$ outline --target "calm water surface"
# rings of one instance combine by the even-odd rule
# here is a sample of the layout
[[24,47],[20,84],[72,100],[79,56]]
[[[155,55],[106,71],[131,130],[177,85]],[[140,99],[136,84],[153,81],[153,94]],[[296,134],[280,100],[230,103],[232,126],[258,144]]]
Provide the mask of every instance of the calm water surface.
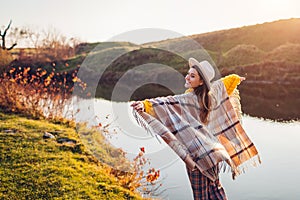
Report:
[[[246,131],[258,149],[262,160],[262,164],[256,167],[249,167],[246,173],[239,176],[234,180],[231,179],[231,175],[227,173],[221,174],[221,181],[230,200],[293,200],[300,199],[300,169],[300,158],[299,154],[300,134],[300,122],[279,123],[247,116],[243,117],[243,125]],[[163,143],[161,139],[155,137],[146,132],[138,126],[132,116],[131,110],[127,103],[112,103],[108,101],[100,99],[83,101],[79,106],[83,112],[79,114],[77,120],[88,120],[91,124],[100,123],[112,123],[111,127],[118,132],[108,139],[114,146],[123,148],[128,153],[128,157],[134,157],[139,151],[139,147],[145,147],[146,151],[146,157],[150,159],[151,166],[161,170],[161,177],[163,182],[161,198],[175,200],[187,200],[192,199],[192,193],[183,162]]]

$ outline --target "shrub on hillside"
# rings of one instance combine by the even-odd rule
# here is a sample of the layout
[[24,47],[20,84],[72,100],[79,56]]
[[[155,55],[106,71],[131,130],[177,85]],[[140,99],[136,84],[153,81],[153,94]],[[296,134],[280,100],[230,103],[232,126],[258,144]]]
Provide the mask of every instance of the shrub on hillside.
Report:
[[280,61],[291,62],[300,63],[300,56],[299,58],[300,52],[300,44],[296,44],[288,43],[278,47],[267,54],[266,54],[265,58],[269,60],[276,61]]
[[150,165],[150,160],[145,157],[145,148],[143,147],[140,148],[140,152],[134,157],[133,161],[129,161],[126,157],[126,152],[120,148],[116,148],[106,141],[106,139],[103,134],[113,134],[108,131],[110,125],[102,125],[102,122],[88,130],[86,124],[79,123],[77,126],[77,130],[84,145],[100,162],[107,164],[110,168],[110,174],[114,175],[117,179],[120,184],[125,188],[134,191],[139,190],[143,194],[147,196],[155,196],[159,195],[163,191],[160,191],[161,182],[160,177],[160,170],[153,169]]
[[0,49],[0,73],[3,73],[7,67],[13,60],[13,58],[11,54],[6,50]]
[[[70,84],[69,82],[79,82],[83,89],[87,86],[78,79],[75,73],[68,79],[72,78],[71,81],[67,80],[66,74],[61,74],[52,72],[48,73],[45,69],[39,68],[35,71],[32,71],[30,67],[20,67],[18,68],[12,68],[0,78],[1,87],[0,90],[0,94],[2,97],[0,100],[0,106],[7,111],[16,112],[21,113],[36,118],[45,118],[53,120],[65,118],[69,113],[67,113],[67,106],[71,106],[70,102],[74,84]],[[53,76],[60,77],[59,79]]]
[[241,44],[243,45],[238,45],[231,49],[225,53],[222,61],[220,64],[221,66],[226,67],[241,65],[250,64],[256,63],[261,61],[265,53],[254,45],[249,45]]

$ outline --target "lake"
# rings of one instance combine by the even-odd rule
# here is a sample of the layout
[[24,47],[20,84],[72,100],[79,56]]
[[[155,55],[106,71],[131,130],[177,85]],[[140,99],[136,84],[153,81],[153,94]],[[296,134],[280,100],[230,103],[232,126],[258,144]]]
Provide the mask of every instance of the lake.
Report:
[[[227,173],[221,174],[221,182],[230,200],[279,200],[284,199],[293,200],[300,199],[300,170],[300,157],[298,152],[300,137],[300,122],[296,121],[285,123],[257,118],[244,115],[243,120],[243,125],[246,131],[256,146],[261,156],[262,164],[256,167],[249,167],[246,173],[239,176],[234,180],[231,179],[231,174]],[[146,154],[145,155],[150,161],[150,166],[161,170],[161,178],[163,184],[160,191],[164,192],[159,196],[163,199],[178,200],[182,199],[187,200],[192,199],[192,193],[188,178],[185,169],[184,163],[165,145],[161,139],[151,135],[139,127],[132,116],[132,111],[127,103],[118,103],[109,101],[102,99],[93,99],[89,100],[82,100],[75,105],[81,110],[76,119],[78,121],[89,121],[90,125],[97,124],[100,122],[104,125],[111,123],[110,127],[115,131],[108,139],[114,147],[120,147],[127,152],[129,158],[133,158],[139,151],[140,147],[145,147]]]

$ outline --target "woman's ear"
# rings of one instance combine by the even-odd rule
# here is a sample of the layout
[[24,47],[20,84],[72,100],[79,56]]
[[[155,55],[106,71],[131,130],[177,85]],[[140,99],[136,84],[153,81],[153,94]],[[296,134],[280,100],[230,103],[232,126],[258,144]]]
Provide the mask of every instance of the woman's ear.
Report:
[[203,85],[204,81],[202,79],[200,80],[199,81],[199,86]]

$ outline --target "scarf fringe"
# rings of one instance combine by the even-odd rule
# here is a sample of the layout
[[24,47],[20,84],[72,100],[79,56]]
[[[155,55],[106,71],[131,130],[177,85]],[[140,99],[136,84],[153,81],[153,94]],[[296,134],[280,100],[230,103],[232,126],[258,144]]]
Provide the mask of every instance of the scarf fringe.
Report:
[[162,143],[157,134],[155,134],[152,128],[149,124],[144,118],[141,114],[145,114],[144,113],[140,113],[137,111],[133,109],[133,115],[139,126],[140,126],[145,129],[145,131],[153,137],[155,137],[160,144]]
[[133,109],[133,115],[135,119],[139,126],[140,126],[146,130],[146,132],[151,134],[152,137],[153,135],[153,134],[151,130],[151,127],[147,122],[137,111]]
[[259,163],[260,165],[261,163],[261,159],[259,155],[257,155],[255,156],[250,159],[246,161],[241,165],[237,167],[239,174],[236,175],[238,175],[242,173],[245,173],[248,168],[252,166],[253,167],[257,167]]
[[236,166],[231,167],[232,178],[234,181],[236,177],[242,174],[246,173],[246,171],[247,171],[249,167],[257,167],[259,163],[260,165],[261,163],[261,159],[259,155],[255,155],[257,156],[254,156],[240,165],[236,167]]
[[232,175],[232,179],[235,180],[237,176],[242,175],[240,174],[246,173],[249,167],[257,167],[259,163],[260,165],[261,163],[261,159],[259,155],[257,155],[246,161],[242,164],[238,166],[235,166],[230,159],[225,161],[219,162],[218,167],[219,167],[219,171],[223,173],[231,173]]

